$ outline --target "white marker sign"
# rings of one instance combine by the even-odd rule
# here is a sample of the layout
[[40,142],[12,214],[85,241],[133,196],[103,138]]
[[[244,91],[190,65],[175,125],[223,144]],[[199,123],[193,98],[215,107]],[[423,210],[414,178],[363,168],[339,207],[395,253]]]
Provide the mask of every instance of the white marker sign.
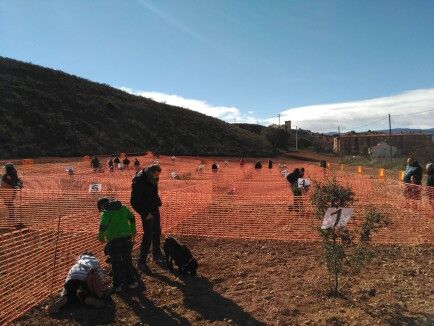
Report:
[[299,178],[298,179],[298,188],[305,188],[311,185],[311,181],[309,179]]
[[353,213],[353,208],[328,208],[325,214],[323,222],[321,229],[326,229],[335,227],[340,228],[346,226]]
[[102,188],[102,184],[90,184],[89,187],[89,191],[90,193],[97,192],[101,192]]

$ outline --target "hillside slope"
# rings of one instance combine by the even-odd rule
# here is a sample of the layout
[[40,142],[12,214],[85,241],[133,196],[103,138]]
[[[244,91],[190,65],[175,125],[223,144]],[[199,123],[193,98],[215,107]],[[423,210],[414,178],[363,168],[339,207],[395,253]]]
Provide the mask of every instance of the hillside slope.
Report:
[[75,156],[89,154],[108,154],[120,152],[141,152],[149,150],[164,154],[203,155],[265,155],[269,153],[268,144],[257,135],[217,119],[189,110],[160,103],[145,98],[132,95],[106,85],[96,83],[58,71],[6,58],[0,57],[0,158],[46,156]]

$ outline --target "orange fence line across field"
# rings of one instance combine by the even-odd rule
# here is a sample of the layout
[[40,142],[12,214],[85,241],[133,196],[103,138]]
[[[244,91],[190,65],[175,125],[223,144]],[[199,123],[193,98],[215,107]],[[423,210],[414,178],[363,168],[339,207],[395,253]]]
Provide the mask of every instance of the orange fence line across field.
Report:
[[[332,176],[342,183],[352,187],[357,200],[354,206],[354,215],[350,221],[350,229],[360,225],[365,208],[372,206],[387,214],[392,222],[390,227],[380,230],[373,238],[374,243],[407,245],[434,244],[434,212],[433,208],[434,188],[412,186],[411,192],[415,197],[408,196],[408,187],[394,178],[387,177],[387,171],[383,171],[383,175],[370,173],[369,169],[342,168],[332,165],[325,170],[316,165],[299,162],[291,162],[284,166],[267,169],[255,170],[251,164],[242,167],[236,162],[220,163],[220,170],[215,173],[210,170],[210,160],[203,171],[197,171],[199,159],[180,158],[175,162],[163,156],[160,161],[163,167],[160,184],[160,189],[163,205],[161,209],[161,226],[164,234],[224,238],[255,239],[268,239],[288,241],[319,241],[317,230],[322,221],[315,219],[309,191],[296,202],[281,170],[304,166],[307,178],[318,181]],[[73,165],[76,173],[68,176],[64,169],[65,165],[45,166],[31,163],[21,171],[25,187],[19,191],[1,189],[0,214],[0,325],[9,323],[52,294],[59,292],[69,268],[81,252],[89,250],[94,252],[100,260],[104,262],[103,245],[97,239],[99,219],[95,201],[102,196],[116,197],[129,207],[131,178],[135,175],[133,170],[98,173],[93,173],[88,166],[81,162]],[[88,193],[89,183],[102,183],[102,192]],[[140,218],[136,213],[139,235],[136,239],[141,240],[142,227]],[[180,178],[173,178],[170,172],[175,172]],[[15,231],[17,224],[21,229]]]

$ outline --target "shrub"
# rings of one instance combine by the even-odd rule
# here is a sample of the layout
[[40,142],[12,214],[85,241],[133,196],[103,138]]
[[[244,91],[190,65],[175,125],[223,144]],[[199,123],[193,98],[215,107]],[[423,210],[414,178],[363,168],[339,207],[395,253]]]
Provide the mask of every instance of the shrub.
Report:
[[[322,254],[329,276],[329,280],[330,294],[334,296],[340,295],[339,288],[339,279],[342,274],[349,275],[357,274],[372,258],[372,252],[370,244],[371,237],[373,233],[383,227],[387,226],[390,222],[388,218],[382,213],[372,206],[367,206],[363,213],[363,223],[359,229],[355,230],[349,230],[346,226],[340,227],[336,226],[325,229],[318,228],[322,243],[323,250]],[[355,201],[354,194],[351,188],[340,185],[335,179],[327,180],[322,183],[315,183],[313,193],[311,199],[312,203],[315,208],[315,216],[322,219],[328,207],[347,207],[352,205]]]

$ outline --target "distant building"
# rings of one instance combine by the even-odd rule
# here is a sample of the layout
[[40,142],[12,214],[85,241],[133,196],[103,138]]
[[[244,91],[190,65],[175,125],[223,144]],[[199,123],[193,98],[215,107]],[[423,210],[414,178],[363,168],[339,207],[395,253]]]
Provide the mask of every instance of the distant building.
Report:
[[380,143],[384,142],[388,145],[391,145],[396,148],[398,154],[404,154],[408,152],[416,146],[428,146],[432,144],[432,134],[418,133],[408,133],[394,134],[390,135],[385,133],[378,133],[374,132],[370,133],[359,133],[352,132],[352,133],[341,135],[333,139],[333,151],[337,153],[348,154],[359,154],[375,146]]
[[284,126],[285,126],[285,130],[291,130],[291,121],[289,120],[287,121],[285,121]]
[[368,152],[371,158],[385,158],[390,156],[390,151],[392,151],[392,156],[394,157],[397,155],[398,151],[397,147],[393,146],[390,146],[384,141],[376,145],[370,148],[369,147],[369,152]]

